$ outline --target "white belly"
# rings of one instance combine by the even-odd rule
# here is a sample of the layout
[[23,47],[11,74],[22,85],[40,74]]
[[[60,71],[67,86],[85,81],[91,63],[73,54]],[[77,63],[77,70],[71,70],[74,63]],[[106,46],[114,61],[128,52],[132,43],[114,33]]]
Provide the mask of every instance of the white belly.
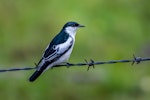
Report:
[[69,51],[68,51],[55,62],[59,64],[60,63],[62,63],[68,61],[68,59],[69,59],[72,52],[72,51],[74,44],[73,44]]
[[72,46],[70,49],[71,50],[69,50],[57,60],[49,65],[46,69],[46,70],[53,67],[53,66],[58,65],[59,65],[65,62],[69,59],[73,49],[74,45],[74,42]]

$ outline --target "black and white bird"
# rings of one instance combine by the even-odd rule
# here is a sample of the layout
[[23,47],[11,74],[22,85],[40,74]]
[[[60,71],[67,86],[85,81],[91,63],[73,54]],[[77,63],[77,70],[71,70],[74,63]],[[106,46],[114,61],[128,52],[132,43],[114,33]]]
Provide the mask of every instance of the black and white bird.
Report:
[[70,55],[72,52],[73,46],[74,48],[75,38],[76,32],[78,28],[83,27],[85,26],[79,24],[76,22],[67,22],[63,27],[59,34],[57,34],[47,47],[41,59],[37,65],[37,69],[36,70],[33,74],[29,79],[30,82],[32,82],[36,80],[40,75],[48,69],[54,67],[52,66],[58,65],[62,63],[67,61],[69,59]]

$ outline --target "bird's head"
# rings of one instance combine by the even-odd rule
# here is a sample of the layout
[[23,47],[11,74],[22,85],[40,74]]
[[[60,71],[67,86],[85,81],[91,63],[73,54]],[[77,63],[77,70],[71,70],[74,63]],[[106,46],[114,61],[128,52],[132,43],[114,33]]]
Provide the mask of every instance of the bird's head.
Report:
[[63,28],[67,33],[71,35],[75,35],[78,28],[84,27],[86,26],[81,25],[76,22],[67,22],[64,26]]

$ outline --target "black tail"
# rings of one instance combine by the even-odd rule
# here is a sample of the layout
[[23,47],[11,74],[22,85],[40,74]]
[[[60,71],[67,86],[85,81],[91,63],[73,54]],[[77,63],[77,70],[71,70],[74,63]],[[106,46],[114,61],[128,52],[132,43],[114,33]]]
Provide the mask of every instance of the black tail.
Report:
[[44,71],[35,71],[31,77],[29,79],[30,82],[32,82],[36,80],[42,73]]
[[[31,77],[29,79],[30,82],[33,82],[34,81],[43,73],[50,63],[48,60],[47,62],[45,62],[42,66],[41,65],[39,69],[35,71]],[[36,65],[38,69],[38,65],[40,64]],[[41,62],[41,61],[40,60],[40,62]]]

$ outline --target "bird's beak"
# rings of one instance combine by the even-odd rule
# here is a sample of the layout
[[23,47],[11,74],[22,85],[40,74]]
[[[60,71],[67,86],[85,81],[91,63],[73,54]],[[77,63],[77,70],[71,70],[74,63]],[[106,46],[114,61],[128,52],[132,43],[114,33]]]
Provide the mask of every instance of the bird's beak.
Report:
[[84,25],[80,25],[77,27],[86,27]]

